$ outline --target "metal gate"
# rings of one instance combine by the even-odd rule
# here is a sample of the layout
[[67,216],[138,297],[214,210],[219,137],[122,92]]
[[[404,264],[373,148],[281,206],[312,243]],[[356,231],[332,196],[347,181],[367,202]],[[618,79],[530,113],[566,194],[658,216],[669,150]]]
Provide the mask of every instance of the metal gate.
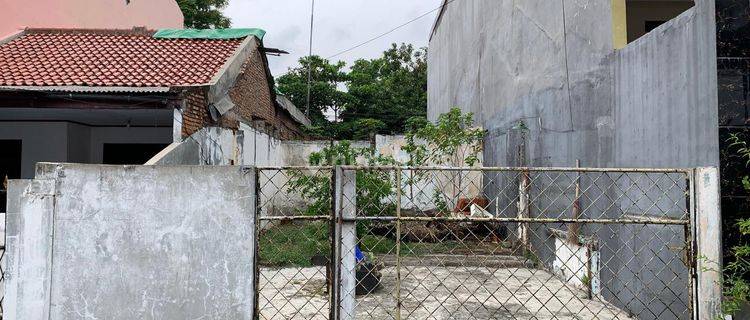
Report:
[[715,257],[718,252],[697,252],[695,169],[659,169],[370,167],[342,166],[330,167],[256,168],[256,319],[349,319],[353,318],[400,319],[698,319],[699,257]]

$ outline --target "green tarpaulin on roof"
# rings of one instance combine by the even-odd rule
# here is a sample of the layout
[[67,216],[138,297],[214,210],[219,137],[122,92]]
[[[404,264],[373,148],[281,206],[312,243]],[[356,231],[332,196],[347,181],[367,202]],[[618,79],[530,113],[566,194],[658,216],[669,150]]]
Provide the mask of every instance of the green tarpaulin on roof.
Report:
[[230,39],[243,38],[250,35],[254,36],[261,40],[262,40],[266,32],[264,30],[256,28],[234,28],[230,29],[159,29],[153,36],[154,38],[169,39]]

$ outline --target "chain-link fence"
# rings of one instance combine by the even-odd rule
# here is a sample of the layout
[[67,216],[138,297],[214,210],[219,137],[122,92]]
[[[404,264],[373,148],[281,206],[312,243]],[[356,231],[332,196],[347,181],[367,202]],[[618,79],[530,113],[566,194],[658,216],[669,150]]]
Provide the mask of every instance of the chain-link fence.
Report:
[[305,168],[275,169],[257,169],[256,250],[256,311],[258,319],[328,318],[331,313],[332,289],[333,225],[335,221],[332,206],[332,196],[333,168]]
[[476,168],[312,167],[308,168],[262,168],[257,170],[257,208],[256,311],[259,319],[321,318],[432,319],[693,319],[694,276],[696,257],[693,238],[693,181],[691,170],[547,168]]

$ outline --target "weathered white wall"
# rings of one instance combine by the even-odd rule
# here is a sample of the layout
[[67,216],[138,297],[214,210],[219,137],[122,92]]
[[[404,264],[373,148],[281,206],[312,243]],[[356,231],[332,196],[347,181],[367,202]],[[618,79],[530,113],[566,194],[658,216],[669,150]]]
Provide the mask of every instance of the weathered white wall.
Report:
[[51,268],[50,258],[52,253],[52,212],[54,204],[54,195],[55,188],[54,181],[42,179],[38,180],[11,180],[9,184],[6,238],[5,291],[5,296],[2,303],[3,311],[3,317],[9,319],[48,319],[50,310],[49,301],[49,284]]
[[[435,200],[435,194],[441,195],[451,210],[455,207],[459,198],[473,198],[482,195],[484,185],[481,171],[448,172],[442,171],[422,171],[418,173],[408,170],[402,170],[402,184],[406,186],[401,201],[403,208],[408,209],[416,209],[424,211],[436,209]],[[392,157],[399,163],[405,164],[409,159],[409,154],[402,148],[408,143],[403,135],[377,135],[375,141],[375,149],[379,154]],[[475,166],[482,167],[482,157],[480,153],[479,161]],[[454,166],[457,164],[442,164],[448,166]],[[428,164],[428,166],[434,166],[439,164]],[[392,202],[392,198],[386,200]],[[464,167],[465,164],[458,164]]]
[[588,291],[590,290],[593,295],[600,296],[601,293],[599,287],[600,282],[599,275],[599,253],[584,246],[568,242],[566,238],[559,235],[554,235],[555,247],[555,257],[552,266],[552,272],[568,284],[581,289]]
[[11,209],[8,215],[8,249],[7,294],[3,303],[7,319],[196,319],[251,319],[253,290],[254,178],[237,166],[115,166],[68,164],[39,164],[36,179],[28,183],[13,183]]
[[267,166],[279,166],[283,157],[283,152],[282,141],[278,139],[241,123],[240,128],[243,132],[244,137],[243,144],[243,155],[242,164],[246,165]]
[[[330,145],[331,141],[282,141],[242,124],[239,131],[215,127],[204,128],[181,142],[173,143],[145,164],[150,165],[228,165],[232,164],[265,167],[310,166],[309,157],[312,153],[319,152]],[[451,207],[455,206],[455,201],[460,197],[471,198],[479,195],[483,186],[483,178],[481,172],[462,173],[461,184],[457,183],[458,177],[442,174],[427,174],[423,179],[412,186],[414,192],[403,195],[402,202],[405,208],[418,208],[422,210],[434,210],[434,194],[439,191]],[[259,179],[264,191],[261,194],[262,214],[273,215],[288,215],[297,214],[309,204],[309,199],[305,199],[299,194],[289,190],[289,170],[263,169]],[[375,150],[384,156],[393,156],[395,160],[405,164],[409,156],[401,149],[406,143],[404,136],[394,136],[376,135]],[[372,144],[368,141],[351,141],[352,148],[369,148]],[[404,180],[410,173],[407,169],[403,174]]]
[[173,143],[151,159],[146,164],[152,165],[157,164],[190,164],[213,165],[241,165],[278,166],[283,160],[283,150],[281,141],[242,123],[239,130],[234,130],[218,127],[205,127],[182,141]]

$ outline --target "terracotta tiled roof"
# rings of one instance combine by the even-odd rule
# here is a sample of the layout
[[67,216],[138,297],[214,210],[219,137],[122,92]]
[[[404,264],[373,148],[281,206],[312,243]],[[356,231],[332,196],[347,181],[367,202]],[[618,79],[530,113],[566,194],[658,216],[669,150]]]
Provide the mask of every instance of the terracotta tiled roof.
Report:
[[0,86],[86,86],[161,87],[207,84],[237,49],[244,39],[215,40],[201,39],[156,39],[151,37],[152,32],[142,31],[100,30],[27,30],[24,34],[0,46]]

